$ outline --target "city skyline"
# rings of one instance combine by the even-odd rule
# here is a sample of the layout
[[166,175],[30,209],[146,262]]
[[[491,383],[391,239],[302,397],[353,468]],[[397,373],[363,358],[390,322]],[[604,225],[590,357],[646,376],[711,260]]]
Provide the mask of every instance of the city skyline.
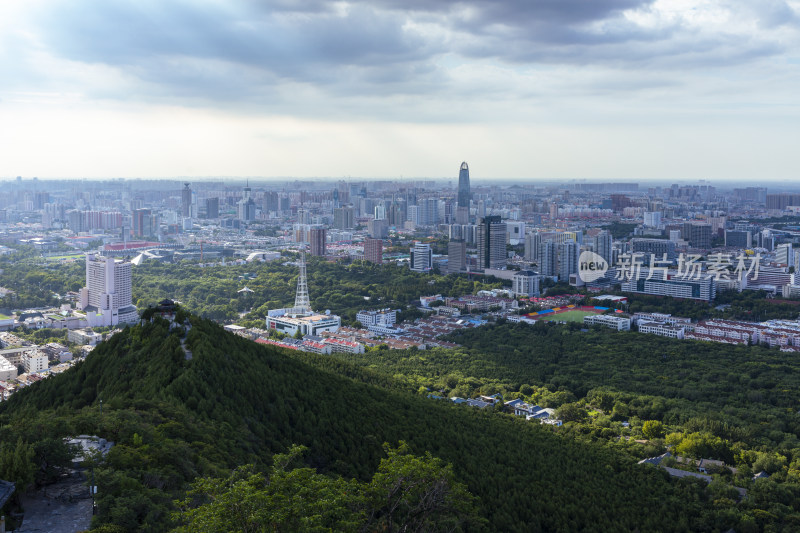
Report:
[[37,0],[4,2],[0,7],[0,67],[5,79],[0,95],[2,177],[37,176],[41,178],[210,176],[403,178],[453,176],[453,161],[470,161],[473,180],[509,179],[692,180],[794,180],[799,167],[792,151],[798,127],[798,2],[778,0],[754,5],[713,2],[610,0],[595,2],[515,2],[397,4],[390,2],[292,3],[73,2]]

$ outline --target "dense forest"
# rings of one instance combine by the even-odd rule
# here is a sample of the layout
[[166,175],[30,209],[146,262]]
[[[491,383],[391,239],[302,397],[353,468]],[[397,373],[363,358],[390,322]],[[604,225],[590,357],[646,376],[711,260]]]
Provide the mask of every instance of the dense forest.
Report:
[[[390,458],[382,443],[397,447],[402,440],[412,456],[437,458],[452,465],[452,480],[476,497],[476,509],[489,531],[613,530],[712,531],[737,526],[744,530],[771,519],[712,504],[716,496],[701,481],[673,481],[662,471],[637,465],[632,458],[615,450],[574,439],[564,439],[545,428],[508,415],[456,406],[404,391],[402,387],[377,387],[363,382],[376,379],[374,372],[339,361],[338,365],[350,378],[314,366],[322,357],[305,354],[305,361],[224,332],[217,324],[191,316],[191,328],[171,327],[162,318],[125,330],[97,348],[85,361],[68,371],[27,388],[0,405],[0,442],[18,443],[20,461],[39,465],[55,459],[58,451],[43,445],[77,433],[97,434],[116,443],[109,453],[93,465],[97,482],[99,511],[93,526],[116,525],[126,530],[163,531],[189,523],[193,514],[174,513],[179,501],[186,502],[187,491],[219,490],[220,479],[244,475],[233,470],[252,463],[256,490],[270,474],[276,454],[287,454],[296,443],[309,449],[303,457],[306,475],[317,474],[370,485],[381,471],[381,460]],[[186,328],[186,344],[194,356],[188,360],[180,344]],[[480,521],[465,525],[465,530],[482,530]],[[210,477],[207,486],[197,480]]]

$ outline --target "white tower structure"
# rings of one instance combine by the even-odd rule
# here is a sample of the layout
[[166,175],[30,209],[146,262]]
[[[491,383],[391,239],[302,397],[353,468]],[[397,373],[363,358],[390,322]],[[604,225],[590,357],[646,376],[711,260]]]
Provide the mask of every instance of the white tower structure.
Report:
[[299,265],[299,274],[296,293],[295,304],[291,311],[291,315],[308,315],[312,313],[308,290],[306,273],[305,250],[301,251],[301,257]]

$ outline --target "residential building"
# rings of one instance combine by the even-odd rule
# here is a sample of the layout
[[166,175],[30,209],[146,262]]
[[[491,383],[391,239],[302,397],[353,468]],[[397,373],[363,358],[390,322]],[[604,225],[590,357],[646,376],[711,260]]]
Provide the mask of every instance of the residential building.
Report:
[[552,277],[558,276],[558,255],[559,245],[555,242],[548,240],[541,243],[539,247],[539,258],[538,265],[540,274],[545,276]]
[[0,357],[0,381],[6,381],[13,380],[17,378],[18,372],[16,365],[12,364],[8,360],[1,356]]
[[569,281],[570,275],[578,273],[578,263],[580,248],[577,242],[573,241],[567,241],[558,245],[558,275],[560,281]]
[[513,281],[513,292],[515,297],[538,297],[540,294],[540,290],[539,286],[541,277],[532,271],[528,270],[523,270],[514,274]]
[[534,262],[538,264],[540,256],[540,246],[542,242],[542,235],[538,232],[532,232],[525,235],[524,252],[524,257],[526,261]]
[[364,242],[364,259],[369,262],[377,264],[383,264],[383,240],[376,238],[367,238]]
[[34,349],[23,354],[22,362],[26,373],[46,371],[49,367],[49,363],[47,355],[37,349]]
[[312,227],[309,232],[310,256],[326,256],[327,234],[327,230],[322,227]]
[[334,222],[333,227],[342,230],[354,228],[354,209],[351,207],[342,207],[334,209]]

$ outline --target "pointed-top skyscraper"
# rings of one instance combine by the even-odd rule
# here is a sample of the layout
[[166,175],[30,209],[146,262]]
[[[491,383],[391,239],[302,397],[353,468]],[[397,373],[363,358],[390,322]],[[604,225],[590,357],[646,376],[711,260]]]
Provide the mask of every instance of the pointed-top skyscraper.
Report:
[[470,194],[469,168],[466,162],[462,162],[459,173],[459,177],[457,197],[456,222],[459,224],[467,224],[469,220]]

